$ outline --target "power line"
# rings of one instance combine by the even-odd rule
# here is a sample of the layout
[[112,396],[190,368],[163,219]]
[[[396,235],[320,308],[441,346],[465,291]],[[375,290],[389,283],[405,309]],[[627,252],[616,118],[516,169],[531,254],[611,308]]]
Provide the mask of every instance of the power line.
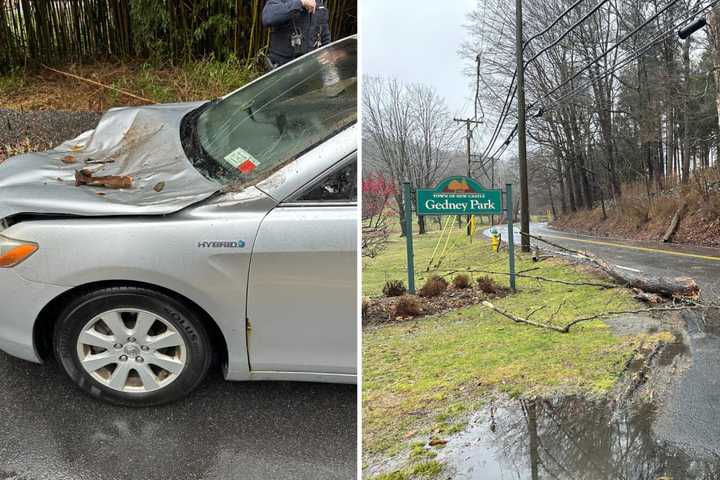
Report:
[[[510,111],[511,104],[517,90],[517,86],[514,86],[517,75],[517,66],[514,71],[510,86],[508,88],[508,94],[505,99],[501,113],[499,117],[488,145],[483,152],[480,158],[485,158],[487,153],[491,151]],[[539,32],[529,38],[523,45],[523,52],[532,41],[547,33],[553,28],[565,17],[578,7],[584,0],[577,0],[553,20],[549,25]],[[602,4],[606,3],[609,0],[601,0],[600,4],[596,5],[590,12],[586,13],[581,20],[577,22],[556,41],[556,43],[569,34],[571,30],[591,16],[594,12],[598,10]],[[545,47],[530,61],[535,60],[540,54],[552,47]]]
[[602,0],[596,5],[582,17],[567,29],[556,40],[544,47],[531,58],[524,64],[526,66],[537,59],[541,55],[557,45],[564,39],[574,30],[601,8],[601,7],[610,0]]
[[638,33],[643,28],[653,21],[672,6],[680,0],[671,0],[668,4],[630,32],[623,37],[611,47],[602,52],[586,65],[575,73],[568,79],[564,81],[550,91],[543,95],[538,101],[539,102],[550,96],[564,86],[573,81],[590,68],[594,64],[605,58],[608,54],[620,47],[624,43]]
[[[676,34],[676,29],[686,23],[697,15],[719,3],[720,0],[713,0],[712,2],[703,7],[697,6],[694,11],[690,13],[683,18],[675,20],[672,28],[656,35],[651,40],[637,48],[619,61],[617,65],[604,72],[599,76],[586,82],[580,86],[575,88],[544,106],[545,111],[551,109],[557,106],[564,100],[586,90],[590,86],[598,80],[600,80],[614,73],[642,55],[655,45]],[[542,101],[559,88],[555,88],[550,92],[542,97],[539,101]]]
[[577,0],[574,4],[569,7],[544,29],[531,37],[525,42],[524,49],[532,41],[547,33],[555,26],[567,15],[578,6],[585,0]]
[[[552,109],[564,100],[580,92],[584,91],[596,81],[605,78],[639,57],[656,44],[675,34],[675,30],[699,14],[719,3],[720,0],[715,0],[703,7],[698,6],[690,13],[683,18],[675,21],[672,28],[657,35],[650,41],[631,52],[611,69],[604,72],[598,77],[576,88],[549,104],[544,106],[545,110]],[[530,109],[537,103],[547,98],[565,85],[569,83],[600,60],[616,49],[622,44],[638,33],[641,29],[653,21],[673,5],[677,0],[672,1],[608,49],[600,54],[573,76],[542,96],[537,102],[531,104]],[[491,159],[504,154],[516,134],[517,128],[517,123],[506,139],[493,153]],[[505,112],[505,107],[498,122],[499,128],[484,152],[483,157],[492,149],[509,111]],[[533,60],[547,49],[543,50],[526,63]],[[511,84],[512,88],[517,70],[515,70]],[[576,22],[570,30],[577,27],[580,22]],[[582,20],[586,20],[589,15],[585,15]],[[598,6],[592,10],[597,11]],[[551,48],[550,44],[547,48]]]

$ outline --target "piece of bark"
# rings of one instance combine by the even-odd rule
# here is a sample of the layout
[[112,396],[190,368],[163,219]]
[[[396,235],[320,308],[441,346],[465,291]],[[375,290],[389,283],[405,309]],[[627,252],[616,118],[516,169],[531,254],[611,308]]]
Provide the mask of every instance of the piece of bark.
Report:
[[664,243],[668,243],[672,241],[672,237],[673,237],[679,225],[681,219],[684,214],[685,210],[687,206],[685,202],[683,202],[675,213],[669,226],[665,234],[662,239]]
[[102,176],[94,177],[91,171],[87,170],[80,170],[75,173],[76,186],[84,185],[114,189],[127,189],[132,187],[133,178],[129,176]]
[[634,293],[634,298],[641,301],[651,304],[660,304],[665,302],[665,299],[659,295],[652,293],[648,293],[638,289],[633,289]]

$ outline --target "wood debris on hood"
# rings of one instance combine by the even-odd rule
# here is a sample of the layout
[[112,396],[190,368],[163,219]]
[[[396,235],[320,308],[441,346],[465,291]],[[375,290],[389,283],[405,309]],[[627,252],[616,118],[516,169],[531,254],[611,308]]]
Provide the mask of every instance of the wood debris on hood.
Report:
[[95,177],[90,170],[84,169],[82,170],[76,171],[75,176],[76,186],[84,185],[114,189],[127,189],[132,188],[133,178],[129,176],[99,176]]

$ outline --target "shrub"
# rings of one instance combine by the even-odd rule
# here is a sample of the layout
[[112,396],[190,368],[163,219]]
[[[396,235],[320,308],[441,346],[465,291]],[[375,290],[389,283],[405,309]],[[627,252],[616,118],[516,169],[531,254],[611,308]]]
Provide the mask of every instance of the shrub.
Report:
[[396,297],[404,295],[407,291],[403,281],[399,280],[390,280],[385,283],[383,288],[383,292],[384,296],[389,297]]
[[438,296],[444,292],[448,286],[448,282],[442,277],[436,275],[429,278],[418,292],[418,295],[422,297],[434,297]]
[[406,317],[413,317],[421,315],[423,312],[421,301],[416,296],[408,295],[403,295],[398,298],[394,308],[395,316]]
[[471,281],[469,275],[465,274],[459,274],[455,276],[453,280],[453,284],[456,288],[461,289],[465,289],[469,287],[471,283]]
[[476,281],[480,290],[487,294],[494,294],[498,293],[501,289],[497,284],[494,279],[487,276],[484,276],[477,279]]

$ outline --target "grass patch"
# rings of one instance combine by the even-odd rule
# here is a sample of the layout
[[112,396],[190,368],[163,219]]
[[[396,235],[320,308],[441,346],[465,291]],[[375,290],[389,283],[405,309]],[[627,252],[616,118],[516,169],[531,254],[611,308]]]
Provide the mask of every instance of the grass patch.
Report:
[[[221,62],[211,58],[192,61],[179,65],[132,62],[101,62],[89,64],[75,64],[60,66],[57,69],[138,95],[158,103],[210,100],[228,93],[251,81],[260,74],[255,67],[233,57]],[[118,92],[97,86],[40,68],[31,70],[17,69],[0,77],[0,98],[2,107],[20,110],[104,111],[115,106],[142,105],[146,103]]]
[[[365,464],[370,466],[377,460],[398,455],[412,463],[419,450],[412,442],[419,440],[425,443],[433,437],[445,438],[462,429],[467,414],[478,409],[493,396],[500,394],[515,397],[564,394],[602,395],[615,385],[633,351],[643,342],[657,342],[658,336],[617,337],[602,321],[586,322],[567,334],[512,323],[479,304],[443,315],[427,317],[421,320],[366,328],[363,337],[363,432]],[[586,286],[570,286],[518,278],[518,293],[492,301],[499,307],[524,318],[535,309],[533,320],[551,322],[562,325],[575,318],[613,309],[623,309],[637,305],[625,289],[604,290]],[[507,271],[507,254],[492,253],[489,242],[478,234],[471,244],[462,236],[443,262],[440,272],[467,269]],[[405,272],[404,239],[393,238],[385,252],[377,258],[364,261],[363,288],[366,295],[378,296],[386,279],[402,279]],[[598,280],[593,275],[554,259],[534,264],[529,256],[518,255],[517,270],[539,268],[530,274],[567,281]],[[431,233],[416,240],[416,265],[425,265],[437,243],[438,233]],[[500,285],[508,285],[507,275],[489,275]],[[554,314],[561,303],[563,309]]]
[[427,461],[421,462],[408,467],[374,477],[374,480],[401,480],[424,479],[429,479],[437,477],[442,471],[442,464],[434,460]]

